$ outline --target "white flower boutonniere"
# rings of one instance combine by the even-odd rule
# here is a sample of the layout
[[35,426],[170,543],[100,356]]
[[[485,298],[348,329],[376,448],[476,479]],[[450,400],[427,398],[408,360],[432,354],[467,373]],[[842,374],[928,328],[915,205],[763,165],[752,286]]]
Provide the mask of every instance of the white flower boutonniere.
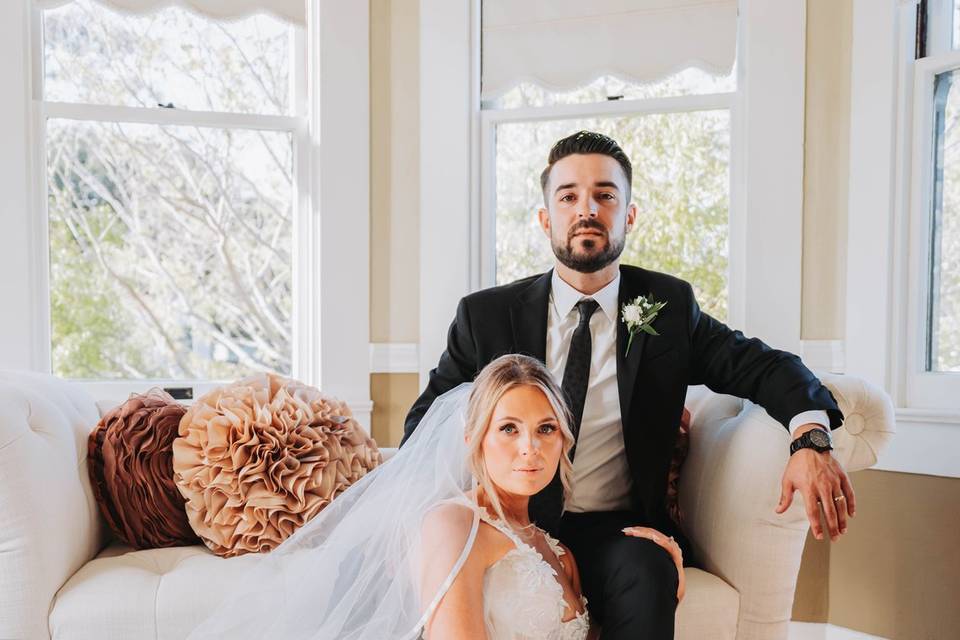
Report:
[[660,335],[651,325],[661,309],[666,306],[667,302],[657,302],[640,295],[631,302],[625,303],[622,307],[621,316],[629,331],[629,337],[625,355],[628,355],[635,335],[642,331],[651,335]]

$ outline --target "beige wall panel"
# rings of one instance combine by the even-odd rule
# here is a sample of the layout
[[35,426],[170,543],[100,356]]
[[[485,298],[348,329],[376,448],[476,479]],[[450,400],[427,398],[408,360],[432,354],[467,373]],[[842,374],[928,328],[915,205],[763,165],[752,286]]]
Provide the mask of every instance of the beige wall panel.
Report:
[[845,267],[847,232],[847,193],[849,147],[850,71],[852,33],[852,0],[807,0],[807,27],[803,236],[801,337],[808,340],[843,339],[845,331]]
[[371,342],[418,342],[419,218],[419,57],[418,4],[416,0],[371,0],[371,319]]
[[857,501],[857,515],[850,523],[847,535],[835,544],[830,553],[830,623],[893,639],[950,639],[960,637],[960,485],[960,479],[867,470],[851,474]]
[[384,447],[397,447],[403,435],[403,423],[407,413],[419,394],[419,386],[418,373],[407,374],[371,374],[371,398],[375,404],[371,419],[371,432],[378,445]]
[[796,621],[825,623],[828,619],[829,603],[830,542],[817,541],[812,534],[808,532],[797,582],[794,604],[791,618]]

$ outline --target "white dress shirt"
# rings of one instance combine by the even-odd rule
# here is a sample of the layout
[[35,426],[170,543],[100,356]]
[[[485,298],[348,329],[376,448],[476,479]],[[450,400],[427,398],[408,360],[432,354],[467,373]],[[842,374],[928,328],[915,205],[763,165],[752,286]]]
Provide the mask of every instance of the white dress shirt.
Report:
[[[631,478],[625,453],[617,376],[617,355],[616,350],[620,273],[602,289],[591,295],[584,295],[560,278],[554,269],[548,311],[546,343],[546,366],[557,382],[561,383],[573,333],[579,322],[579,314],[574,308],[581,299],[592,298],[600,305],[590,320],[591,344],[591,362],[588,385],[573,467],[572,493],[565,506],[566,511],[581,512],[624,510],[630,507]],[[811,422],[830,428],[826,411],[814,410],[800,413],[789,422],[791,435],[800,425]]]

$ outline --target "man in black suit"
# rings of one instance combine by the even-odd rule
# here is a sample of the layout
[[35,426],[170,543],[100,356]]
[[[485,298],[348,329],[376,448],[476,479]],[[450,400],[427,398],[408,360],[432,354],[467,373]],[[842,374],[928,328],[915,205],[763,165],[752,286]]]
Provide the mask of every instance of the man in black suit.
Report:
[[[830,434],[844,419],[832,395],[794,354],[776,350],[727,326],[700,310],[690,284],[670,275],[619,264],[619,258],[636,218],[636,206],[629,201],[633,166],[615,140],[583,130],[555,143],[541,178],[545,205],[537,215],[556,257],[554,269],[546,273],[471,294],[461,300],[449,332],[447,348],[406,419],[404,441],[411,435],[435,397],[474,377],[491,360],[506,353],[525,353],[541,360],[561,383],[574,416],[573,491],[564,505],[558,479],[531,500],[530,515],[537,524],[560,538],[576,556],[592,617],[601,624],[604,638],[673,638],[678,573],[669,553],[649,539],[626,536],[621,529],[640,524],[674,537],[690,565],[690,544],[668,515],[665,505],[668,472],[688,385],[705,384],[716,392],[747,398],[762,406],[792,433],[791,456],[784,473],[777,514],[787,510],[795,491],[801,491],[814,535],[822,540],[821,505],[831,541],[846,531],[846,520],[854,511],[854,492],[847,476],[830,452]],[[622,309],[641,295],[649,304],[666,303],[648,324],[650,331],[627,328]]]

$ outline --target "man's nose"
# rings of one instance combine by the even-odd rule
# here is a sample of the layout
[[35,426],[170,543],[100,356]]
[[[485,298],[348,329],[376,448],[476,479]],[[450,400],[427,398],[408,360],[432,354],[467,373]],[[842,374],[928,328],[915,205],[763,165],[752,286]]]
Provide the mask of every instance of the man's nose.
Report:
[[593,198],[585,198],[580,201],[584,203],[580,208],[579,213],[579,217],[584,218],[593,218],[598,215],[599,203]]

